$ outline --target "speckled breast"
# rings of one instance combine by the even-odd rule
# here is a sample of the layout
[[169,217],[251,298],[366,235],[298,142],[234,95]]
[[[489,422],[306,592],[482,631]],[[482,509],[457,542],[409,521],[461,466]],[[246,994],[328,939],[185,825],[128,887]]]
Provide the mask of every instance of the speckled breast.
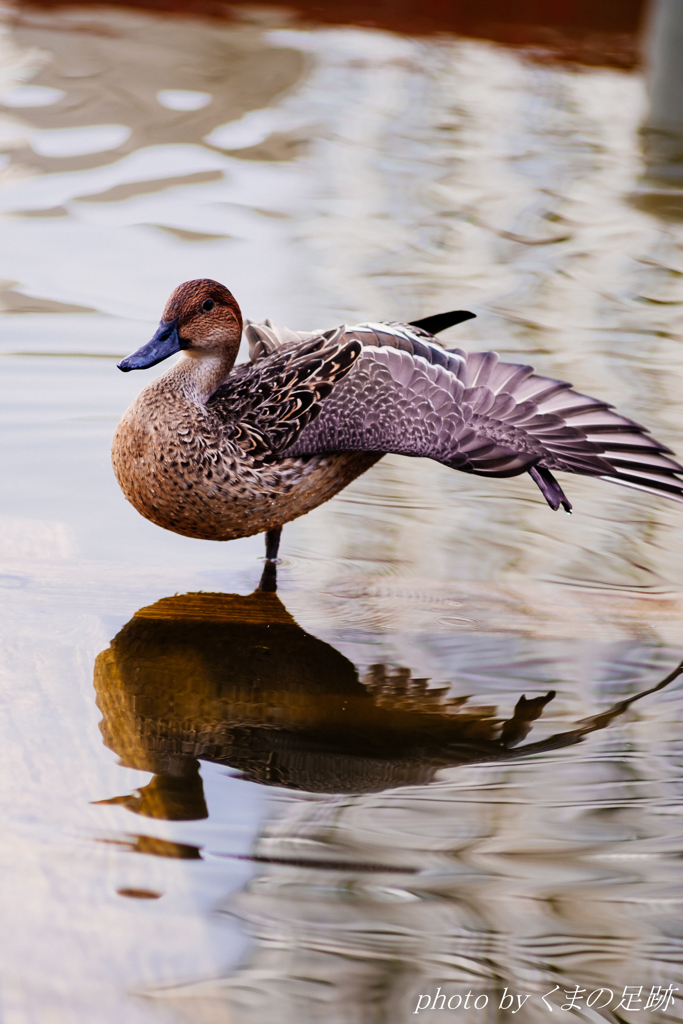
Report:
[[155,396],[143,392],[128,409],[117,428],[112,447],[112,463],[117,480],[127,500],[147,519],[164,528],[189,537],[212,540],[227,540],[256,534],[282,525],[304,514],[331,498],[377,461],[381,453],[352,452],[282,459],[266,463],[251,459],[228,437],[222,424],[216,422],[208,410],[182,403],[175,410],[170,402],[157,403],[149,400]]

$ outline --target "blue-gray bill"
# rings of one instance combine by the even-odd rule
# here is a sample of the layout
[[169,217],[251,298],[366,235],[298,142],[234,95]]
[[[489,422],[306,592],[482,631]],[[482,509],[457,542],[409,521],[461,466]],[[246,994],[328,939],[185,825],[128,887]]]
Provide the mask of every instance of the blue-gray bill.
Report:
[[117,365],[124,373],[132,370],[150,368],[172,355],[181,351],[182,347],[177,328],[179,322],[175,319],[169,322],[160,322],[159,326],[151,340],[135,352],[125,358]]

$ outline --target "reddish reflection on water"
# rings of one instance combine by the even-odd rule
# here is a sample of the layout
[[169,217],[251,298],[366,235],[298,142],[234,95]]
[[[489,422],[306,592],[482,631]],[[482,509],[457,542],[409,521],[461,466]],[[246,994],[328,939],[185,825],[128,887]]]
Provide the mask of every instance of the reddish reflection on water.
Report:
[[[353,0],[272,0],[267,6],[287,7],[307,20],[322,24],[350,25],[377,28],[415,35],[450,33],[533,50],[536,59],[571,61],[590,65],[629,68],[639,64],[639,38],[647,7],[646,0],[505,0]],[[231,17],[232,9],[218,0],[111,0],[116,5],[194,15],[206,15],[223,19]],[[242,14],[251,7],[261,11],[263,4],[246,2],[239,5]],[[63,0],[42,0],[38,6],[60,6]],[[68,6],[87,6],[71,2]]]

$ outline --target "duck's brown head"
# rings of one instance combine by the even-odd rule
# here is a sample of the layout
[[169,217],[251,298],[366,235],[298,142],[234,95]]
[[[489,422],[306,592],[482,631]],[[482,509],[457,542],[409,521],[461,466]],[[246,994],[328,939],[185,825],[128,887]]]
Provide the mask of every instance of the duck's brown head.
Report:
[[236,358],[242,332],[242,317],[238,304],[229,290],[221,284],[210,279],[198,279],[183,283],[172,293],[165,307],[159,327],[151,340],[141,348],[121,361],[118,366],[123,372],[151,367],[183,349],[188,355],[200,358],[209,355]]

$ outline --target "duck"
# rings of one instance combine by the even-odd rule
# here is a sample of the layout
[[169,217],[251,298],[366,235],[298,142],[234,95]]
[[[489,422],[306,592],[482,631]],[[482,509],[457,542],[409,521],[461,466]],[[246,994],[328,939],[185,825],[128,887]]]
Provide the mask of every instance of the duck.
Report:
[[[244,321],[237,301],[226,286],[208,278],[184,282],[171,293],[153,338],[117,364],[122,372],[147,369],[178,353],[178,361],[143,389],[123,415],[113,438],[112,467],[125,497],[142,516],[161,527],[188,537],[222,541],[265,533],[267,568],[276,565],[282,526],[330,499],[387,454],[430,458],[456,471],[497,479],[528,474],[552,510],[573,509],[554,473],[559,472],[593,477],[683,502],[683,468],[646,428],[616,412],[610,404],[575,391],[569,383],[536,374],[532,366],[504,361],[494,352],[444,348],[435,335],[476,315],[458,309],[405,323],[364,323],[304,333],[276,326],[270,321]],[[249,343],[249,362],[235,366],[243,331]]]

